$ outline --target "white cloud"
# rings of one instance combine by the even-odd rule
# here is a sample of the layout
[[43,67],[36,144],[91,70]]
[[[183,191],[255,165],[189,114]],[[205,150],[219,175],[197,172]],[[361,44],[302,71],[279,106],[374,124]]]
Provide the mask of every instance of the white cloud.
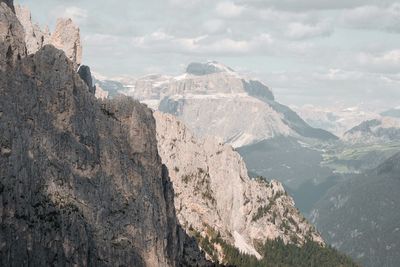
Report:
[[376,55],[369,53],[363,52],[358,54],[358,61],[362,67],[368,70],[376,72],[391,73],[400,73],[400,49],[388,51],[384,53]]
[[331,24],[325,21],[322,22],[314,24],[307,24],[299,22],[294,22],[289,24],[288,27],[286,34],[289,38],[296,39],[300,39],[311,38],[321,36],[327,36],[333,33],[333,28]]
[[84,9],[77,7],[73,6],[69,6],[68,8],[67,6],[61,15],[61,16],[66,18],[70,18],[74,21],[79,24],[84,22],[87,18],[88,16],[88,12]]
[[229,1],[225,2],[221,2],[217,4],[216,9],[217,14],[218,14],[223,17],[228,18],[232,18],[237,17],[241,15],[245,9],[245,7],[243,6],[238,5],[232,2],[227,2]]
[[332,0],[238,0],[237,3],[245,3],[259,8],[262,7],[272,8],[284,10],[294,10],[298,11],[311,10],[328,10],[337,9],[352,8],[364,5],[369,5],[386,6],[396,2],[395,0]]
[[264,51],[269,48],[274,44],[274,40],[269,34],[263,33],[256,36],[248,40],[234,39],[226,37],[222,38],[217,38],[207,35],[202,35],[190,38],[174,36],[166,33],[161,30],[155,32],[147,35],[132,38],[131,43],[134,47],[151,52],[164,52],[187,53],[206,55],[241,55],[258,53]]
[[223,20],[219,19],[210,19],[212,20],[208,20],[203,23],[203,29],[208,33],[219,33],[224,30],[228,30],[225,27],[225,23]]
[[169,1],[174,7],[181,8],[193,8],[195,7],[203,1],[201,0],[169,0]]
[[345,10],[341,17],[342,24],[345,26],[358,28],[371,29],[375,29],[391,31],[400,32],[400,3],[395,3],[391,5],[386,7],[373,6],[371,5],[358,7],[353,9]]

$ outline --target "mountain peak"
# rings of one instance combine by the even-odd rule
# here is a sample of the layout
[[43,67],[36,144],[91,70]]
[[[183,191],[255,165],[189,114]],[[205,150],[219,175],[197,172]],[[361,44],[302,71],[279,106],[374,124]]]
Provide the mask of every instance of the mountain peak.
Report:
[[194,62],[189,64],[186,70],[186,74],[187,73],[199,76],[206,75],[223,72],[232,73],[236,72],[231,68],[225,65],[215,61],[211,61],[204,63]]

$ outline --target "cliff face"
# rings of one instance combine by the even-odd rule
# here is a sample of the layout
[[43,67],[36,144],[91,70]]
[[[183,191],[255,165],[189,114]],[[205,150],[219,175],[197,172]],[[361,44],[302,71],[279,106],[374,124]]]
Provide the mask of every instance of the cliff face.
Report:
[[82,48],[79,28],[75,25],[71,19],[58,19],[54,32],[50,33],[48,29],[43,30],[36,24],[32,22],[30,10],[26,7],[16,5],[15,12],[24,29],[25,35],[25,41],[28,54],[34,54],[45,45],[50,44],[63,51],[70,60],[76,64],[75,69],[82,63]]
[[159,152],[163,162],[168,167],[175,192],[175,206],[180,223],[188,231],[192,229],[206,236],[208,228],[220,233],[224,240],[246,253],[261,257],[256,250],[257,244],[263,244],[266,240],[281,238],[284,242],[302,245],[307,237],[319,243],[323,243],[322,238],[297,210],[291,197],[287,195],[282,185],[278,181],[267,182],[260,180],[253,180],[249,178],[246,167],[241,157],[230,146],[221,144],[213,138],[197,139],[181,122],[171,115],[155,112]]
[[40,48],[47,44],[49,44],[50,34],[48,30],[42,31],[38,25],[32,22],[30,10],[26,7],[24,7],[17,5],[15,12],[19,20],[25,31],[25,41],[27,49],[27,53],[30,54],[36,53]]
[[15,12],[14,3],[13,5],[13,0],[0,0],[0,3],[4,3],[10,8],[12,12]]
[[[0,58],[1,56],[0,66],[2,71],[5,71],[7,65],[12,64],[17,60],[22,58],[22,57],[26,56],[26,48],[24,42],[24,30],[10,7],[6,4],[7,2],[2,1],[0,4]],[[10,6],[14,7],[12,6],[12,0]]]
[[63,266],[67,265],[90,266],[177,266],[182,257],[184,236],[180,233],[175,214],[172,187],[166,170],[162,165],[157,149],[155,121],[150,110],[132,99],[115,99],[111,101],[98,102],[85,83],[76,72],[75,65],[63,52],[51,46],[44,46],[35,55],[26,56],[24,30],[11,9],[2,2],[0,8],[0,153],[0,266],[7,266]]

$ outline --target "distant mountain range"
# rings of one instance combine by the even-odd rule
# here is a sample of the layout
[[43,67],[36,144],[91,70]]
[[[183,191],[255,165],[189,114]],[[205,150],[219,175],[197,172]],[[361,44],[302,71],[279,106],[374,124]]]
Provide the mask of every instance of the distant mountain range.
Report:
[[367,111],[362,108],[358,106],[348,107],[340,105],[337,107],[321,107],[310,105],[307,105],[299,107],[293,107],[294,110],[308,123],[313,127],[321,128],[331,132],[340,137],[347,131],[352,128],[366,120],[370,120],[380,118],[380,116],[378,113],[371,111]]
[[[271,90],[260,81],[249,79],[241,75],[225,65],[215,62],[191,63],[184,74],[176,77],[172,77],[157,75],[150,75],[137,80],[129,88],[121,91],[161,111],[175,115],[183,121],[198,135],[203,137],[209,135],[218,137],[225,143],[238,147],[281,136],[300,138],[309,138],[321,140],[334,140],[338,138],[327,131],[311,127],[292,110],[288,107],[277,102]],[[114,87],[110,90],[106,83],[111,83],[106,81],[99,81],[99,85],[104,89],[114,91]]]
[[390,109],[386,111],[380,113],[381,116],[397,118],[400,118],[400,108],[394,108]]
[[382,117],[382,118],[365,121],[354,127],[348,131],[343,135],[343,140],[353,143],[387,143],[400,140],[400,119],[396,118],[388,117]]

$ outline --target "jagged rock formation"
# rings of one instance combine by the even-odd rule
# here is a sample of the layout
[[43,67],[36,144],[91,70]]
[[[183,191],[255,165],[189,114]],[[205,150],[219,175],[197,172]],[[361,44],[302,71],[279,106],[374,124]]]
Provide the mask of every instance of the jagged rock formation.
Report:
[[99,86],[101,85],[96,84],[95,89],[95,95],[97,99],[100,99],[104,100],[108,98],[109,94],[109,92],[104,90]]
[[400,140],[400,120],[396,118],[384,117],[383,118],[365,121],[349,130],[344,134],[343,139],[344,140],[351,143],[382,143],[396,141]]
[[[185,74],[175,77],[151,75],[136,80],[133,85],[127,85],[125,93],[163,112],[172,114],[184,121],[191,130],[200,137],[215,136],[235,147],[239,147],[278,136],[289,136],[299,138],[313,138],[323,140],[337,139],[335,136],[326,131],[312,128],[300,118],[297,114],[287,107],[276,102],[272,91],[261,82],[245,78],[228,67],[216,62],[190,63]],[[102,89],[108,89],[104,85]]]
[[75,26],[71,19],[58,19],[55,30],[51,35],[47,27],[43,32],[38,25],[33,23],[31,18],[31,14],[28,8],[17,5],[16,8],[16,15],[23,26],[25,31],[25,41],[28,54],[34,54],[46,44],[51,44],[57,48],[65,52],[66,56],[73,62],[76,64],[75,69],[82,63],[82,49],[80,37],[80,32],[79,28]]
[[79,67],[78,72],[78,73],[81,78],[86,84],[88,87],[90,92],[94,94],[95,94],[96,88],[93,84],[93,81],[91,71],[89,66],[83,65]]
[[345,182],[338,185],[330,191],[322,200],[318,202],[313,213],[313,221],[321,231],[325,239],[339,250],[348,254],[365,266],[379,266],[398,267],[400,260],[400,215],[399,211],[400,201],[398,196],[400,191],[400,153],[397,153],[374,169],[351,177]]
[[150,109],[128,98],[99,102],[76,72],[75,65],[63,52],[49,45],[42,47],[37,53],[26,57],[23,28],[10,8],[1,2],[0,9],[0,60],[1,64],[0,79],[0,266],[11,266],[175,266],[180,265],[186,256],[184,246],[185,236],[177,224],[173,200],[173,192],[166,168],[162,166],[157,147],[155,122]]
[[50,43],[59,49],[63,50],[68,58],[79,66],[81,64],[82,56],[82,50],[80,38],[80,32],[79,28],[75,26],[71,19],[58,19],[57,22],[55,31],[51,35]]
[[261,179],[253,180],[249,178],[245,164],[239,155],[232,147],[220,143],[213,138],[197,139],[184,125],[172,115],[155,112],[159,153],[163,162],[169,169],[175,193],[175,205],[178,215],[178,219],[187,231],[191,229],[206,234],[208,228],[218,231],[224,240],[245,252],[260,257],[255,246],[263,243],[268,239],[282,238],[285,242],[302,244],[307,237],[319,243],[324,242],[312,226],[307,222],[294,206],[292,198],[287,195],[282,185],[278,181],[266,182]]
[[16,14],[25,31],[25,41],[27,49],[27,54],[33,54],[37,52],[42,47],[50,42],[50,35],[48,27],[43,32],[40,28],[38,24],[33,24],[30,11],[27,7],[16,5]]
[[13,8],[12,1],[2,1],[0,4],[0,53],[1,59],[0,63],[1,71],[5,71],[8,66],[13,64],[20,59],[26,55],[26,48],[24,44],[24,30],[10,7]]

